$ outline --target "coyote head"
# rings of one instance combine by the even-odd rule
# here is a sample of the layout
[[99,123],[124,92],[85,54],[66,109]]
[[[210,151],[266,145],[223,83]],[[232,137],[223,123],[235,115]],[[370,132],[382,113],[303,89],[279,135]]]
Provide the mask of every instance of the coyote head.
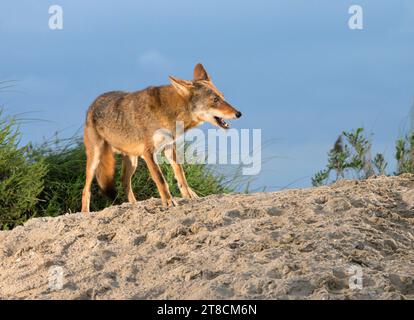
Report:
[[229,129],[229,124],[224,120],[240,118],[242,114],[227,102],[226,102],[222,93],[214,85],[202,64],[196,64],[194,71],[194,78],[192,81],[179,79],[171,76],[169,77],[172,84],[176,91],[183,97],[189,100],[193,120],[199,122],[207,122],[225,129]]

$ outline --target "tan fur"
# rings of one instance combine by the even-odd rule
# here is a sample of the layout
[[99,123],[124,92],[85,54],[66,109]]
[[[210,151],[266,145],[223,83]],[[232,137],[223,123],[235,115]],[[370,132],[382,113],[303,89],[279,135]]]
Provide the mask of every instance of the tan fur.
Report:
[[[224,96],[216,88],[202,65],[198,63],[194,70],[194,80],[191,81],[170,77],[171,85],[156,87],[151,87],[135,92],[123,92],[117,91],[105,93],[97,98],[88,109],[85,126],[84,139],[87,157],[86,172],[86,179],[82,197],[82,212],[89,212],[91,180],[96,176],[98,184],[103,191],[112,198],[116,197],[114,179],[115,161],[113,153],[118,152],[123,154],[123,166],[122,183],[130,202],[136,202],[131,186],[131,178],[137,166],[137,157],[142,157],[145,161],[158,190],[164,205],[175,205],[164,177],[158,165],[153,159],[153,155],[159,146],[153,135],[160,129],[166,129],[175,134],[177,120],[184,123],[184,130],[190,129],[206,121],[218,126],[224,126],[215,119],[232,119],[240,117],[240,113],[224,100]],[[165,153],[173,168],[182,196],[188,198],[198,197],[188,185],[182,166],[175,162],[175,148]]]

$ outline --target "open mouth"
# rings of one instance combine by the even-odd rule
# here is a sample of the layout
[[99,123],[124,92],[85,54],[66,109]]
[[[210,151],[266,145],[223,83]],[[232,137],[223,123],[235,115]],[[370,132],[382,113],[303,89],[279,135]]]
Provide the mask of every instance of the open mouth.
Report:
[[216,120],[217,125],[224,129],[228,129],[230,127],[228,123],[223,120],[225,119],[215,116],[214,117],[215,121]]

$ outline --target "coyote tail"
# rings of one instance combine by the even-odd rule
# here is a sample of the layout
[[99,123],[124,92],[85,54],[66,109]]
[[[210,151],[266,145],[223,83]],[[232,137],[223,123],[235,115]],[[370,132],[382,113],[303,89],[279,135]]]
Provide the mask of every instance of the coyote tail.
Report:
[[115,200],[117,194],[115,186],[114,178],[115,172],[115,160],[114,155],[112,149],[109,144],[105,142],[102,149],[98,166],[96,170],[96,179],[99,186],[103,194],[104,194],[108,197],[113,201]]

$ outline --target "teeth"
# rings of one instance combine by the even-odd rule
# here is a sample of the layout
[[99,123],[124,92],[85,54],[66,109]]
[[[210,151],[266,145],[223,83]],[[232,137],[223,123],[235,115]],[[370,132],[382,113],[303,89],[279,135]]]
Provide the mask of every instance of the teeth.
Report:
[[230,126],[222,119],[220,119],[220,122],[222,126],[227,128],[228,127]]
[[229,124],[224,121],[225,120],[219,117],[215,117],[217,122],[221,127],[225,128],[229,128]]

